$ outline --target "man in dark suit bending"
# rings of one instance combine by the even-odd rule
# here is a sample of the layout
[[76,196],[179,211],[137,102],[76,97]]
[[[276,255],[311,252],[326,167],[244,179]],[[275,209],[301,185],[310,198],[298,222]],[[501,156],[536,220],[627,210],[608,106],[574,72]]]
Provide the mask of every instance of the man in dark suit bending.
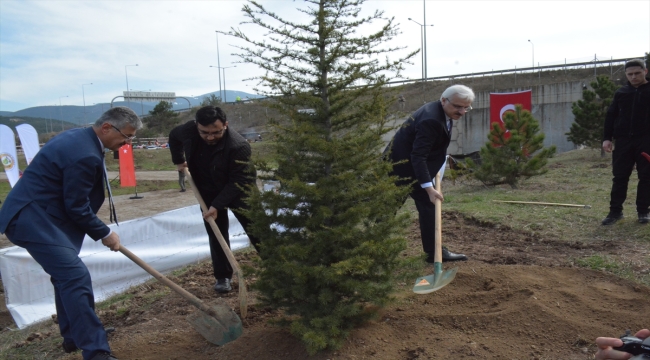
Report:
[[[390,150],[389,158],[393,163],[402,162],[393,166],[393,173],[401,178],[397,185],[413,184],[410,196],[414,199],[419,215],[419,221],[423,248],[427,255],[426,262],[434,263],[435,237],[435,198],[443,200],[443,195],[434,188],[432,180],[445,162],[447,149],[450,143],[453,121],[457,121],[466,113],[471,110],[471,104],[474,100],[475,96],[471,89],[462,85],[453,85],[445,90],[438,101],[428,103],[416,110],[398,130],[386,151]],[[443,247],[442,254],[443,261],[468,260],[464,254],[456,254]]]
[[[0,211],[0,233],[5,233],[9,240],[16,245],[25,248],[50,276],[54,288],[58,322],[63,341],[62,346],[67,353],[81,348],[83,358],[93,360],[116,359],[111,353],[105,330],[94,310],[94,297],[89,271],[78,256],[84,238],[86,234],[96,241],[101,240],[103,244],[113,251],[119,251],[120,239],[117,233],[111,231],[96,215],[104,200],[104,190],[108,183],[104,163],[104,149],[116,151],[135,137],[136,130],[142,127],[141,121],[133,111],[125,107],[115,107],[105,112],[92,127],[75,129],[60,133],[43,146],[9,194]],[[115,214],[111,201],[111,215]]]

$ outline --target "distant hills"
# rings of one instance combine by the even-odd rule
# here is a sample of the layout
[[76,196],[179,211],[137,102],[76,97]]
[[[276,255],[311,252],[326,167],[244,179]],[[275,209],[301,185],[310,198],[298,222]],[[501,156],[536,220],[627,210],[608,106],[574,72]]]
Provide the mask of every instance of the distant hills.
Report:
[[[69,105],[57,106],[52,105],[33,107],[13,112],[7,111],[0,111],[0,117],[3,117],[5,121],[12,118],[37,118],[46,119],[49,127],[53,126],[55,130],[60,131],[62,126],[66,128],[78,126],[94,122],[102,113],[110,108],[110,103],[100,103],[102,104],[86,105],[86,107]],[[187,109],[189,104],[191,107],[200,106],[204,98],[208,98],[213,94],[218,97],[219,91],[213,92],[194,97],[184,96],[190,103],[182,98],[177,98],[173,106],[175,110]],[[128,106],[139,115],[148,114],[159,102],[135,102],[115,101],[112,106]],[[249,98],[251,99],[260,98],[261,96],[240,91],[227,90],[226,98],[229,102],[233,102],[238,96],[242,99]],[[45,129],[45,122],[43,122],[43,129]],[[176,94],[182,96],[182,94]]]

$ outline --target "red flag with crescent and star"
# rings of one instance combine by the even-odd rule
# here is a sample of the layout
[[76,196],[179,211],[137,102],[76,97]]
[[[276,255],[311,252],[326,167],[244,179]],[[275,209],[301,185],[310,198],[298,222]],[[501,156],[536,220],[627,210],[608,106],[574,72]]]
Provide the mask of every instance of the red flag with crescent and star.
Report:
[[[498,123],[503,130],[504,127],[504,115],[510,111],[514,112],[515,108],[515,105],[522,105],[522,108],[532,112],[532,90],[525,91],[508,93],[490,93],[490,132],[494,123]],[[504,136],[509,139],[510,134],[507,132]]]
[[119,161],[120,183],[121,187],[135,187],[136,183],[133,154],[132,145],[128,143],[119,148]]

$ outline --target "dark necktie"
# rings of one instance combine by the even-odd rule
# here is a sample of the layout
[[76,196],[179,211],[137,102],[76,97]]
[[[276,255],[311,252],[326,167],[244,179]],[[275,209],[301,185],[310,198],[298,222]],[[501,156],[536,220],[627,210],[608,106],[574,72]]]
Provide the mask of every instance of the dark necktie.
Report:
[[114,221],[119,227],[119,225],[114,204],[109,180],[104,157],[104,153],[102,152],[103,165],[104,171],[104,178],[109,198],[109,205],[110,221],[112,222]]
[[451,119],[450,119],[447,124],[448,131],[451,138],[452,127],[453,129],[453,123]]

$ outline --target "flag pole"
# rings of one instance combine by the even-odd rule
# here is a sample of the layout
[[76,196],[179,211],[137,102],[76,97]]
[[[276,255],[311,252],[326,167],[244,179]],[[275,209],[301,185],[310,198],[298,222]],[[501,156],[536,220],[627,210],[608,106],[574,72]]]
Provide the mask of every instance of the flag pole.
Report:
[[143,197],[144,196],[139,196],[137,192],[137,185],[135,185],[135,195],[129,198],[130,199],[142,199]]

